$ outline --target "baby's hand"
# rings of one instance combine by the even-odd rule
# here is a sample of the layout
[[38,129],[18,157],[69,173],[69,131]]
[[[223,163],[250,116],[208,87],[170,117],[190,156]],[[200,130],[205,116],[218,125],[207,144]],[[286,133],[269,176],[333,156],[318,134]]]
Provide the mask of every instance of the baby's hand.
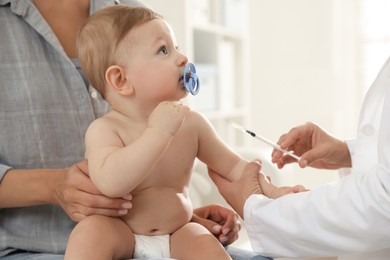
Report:
[[189,111],[189,107],[184,105],[179,101],[164,101],[159,104],[153,111],[149,117],[148,124],[149,127],[156,128],[162,130],[171,134],[171,135],[175,135],[178,130],[181,126],[188,111]]

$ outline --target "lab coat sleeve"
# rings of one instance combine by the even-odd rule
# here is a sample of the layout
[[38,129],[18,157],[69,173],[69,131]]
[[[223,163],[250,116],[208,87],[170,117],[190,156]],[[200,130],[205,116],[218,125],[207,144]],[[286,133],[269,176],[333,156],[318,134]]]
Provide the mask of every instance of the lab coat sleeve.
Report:
[[[348,147],[351,157],[353,157],[354,153],[356,140],[355,139],[351,139],[349,140],[345,140],[346,143]],[[340,177],[344,177],[350,174],[351,172],[351,168],[341,168],[338,170],[339,176]]]
[[259,254],[274,257],[296,257],[341,255],[349,252],[377,250],[388,247],[390,239],[390,170],[383,165],[379,164],[368,174],[351,174],[335,182],[324,185],[311,191],[288,195],[275,200],[269,199],[262,195],[250,195],[244,206],[244,217],[247,231],[254,251]]

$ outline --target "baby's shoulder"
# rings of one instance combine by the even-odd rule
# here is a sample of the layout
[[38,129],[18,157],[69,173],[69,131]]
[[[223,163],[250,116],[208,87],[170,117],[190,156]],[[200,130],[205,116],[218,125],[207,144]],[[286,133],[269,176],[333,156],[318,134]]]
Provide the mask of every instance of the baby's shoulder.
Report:
[[209,129],[211,126],[211,124],[209,120],[202,114],[196,111],[191,110],[186,117],[185,122],[186,125],[192,129],[196,129],[198,131],[202,131],[205,129]]
[[109,113],[104,115],[103,116],[96,119],[90,124],[90,128],[91,127],[103,126],[111,124],[113,120],[112,119],[111,115]]
[[191,124],[203,124],[209,122],[207,118],[202,114],[196,111],[191,110],[188,113],[187,117],[186,115],[186,122],[190,123]]
[[94,120],[89,126],[87,130],[87,134],[89,132],[99,132],[112,129],[115,129],[118,124],[118,120],[116,120],[114,115],[110,112],[105,115],[101,117]]

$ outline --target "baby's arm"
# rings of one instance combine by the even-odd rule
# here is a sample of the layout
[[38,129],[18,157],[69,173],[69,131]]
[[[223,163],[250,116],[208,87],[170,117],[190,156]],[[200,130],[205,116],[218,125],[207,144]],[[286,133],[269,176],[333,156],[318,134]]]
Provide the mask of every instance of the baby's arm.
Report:
[[190,120],[187,120],[187,124],[190,122],[196,130],[198,134],[198,144],[199,144],[197,157],[210,168],[226,179],[233,181],[240,179],[245,167],[250,162],[240,156],[222,141],[208,120],[201,115],[195,112],[191,112],[191,116]]
[[128,145],[125,145],[119,134],[115,124],[115,120],[105,117],[97,120],[88,128],[86,135],[86,156],[89,162],[89,167],[91,179],[100,191],[104,194],[111,197],[120,197],[129,193],[143,181],[147,178],[168,147],[173,137],[182,124],[186,114],[189,108],[177,102],[161,102],[156,108],[149,117],[146,129]]
[[[198,158],[205,163],[212,172],[217,173],[224,178],[231,181],[236,181],[240,179],[243,173],[245,168],[249,163],[249,161],[243,158],[236,153],[223,142],[209,122],[201,114],[191,113],[195,115],[192,118],[196,123],[198,134],[199,141]],[[300,185],[297,185],[293,187],[275,187],[265,176],[259,184],[264,195],[270,198],[277,198],[290,193],[305,191],[304,187]],[[260,171],[259,174],[263,174]]]

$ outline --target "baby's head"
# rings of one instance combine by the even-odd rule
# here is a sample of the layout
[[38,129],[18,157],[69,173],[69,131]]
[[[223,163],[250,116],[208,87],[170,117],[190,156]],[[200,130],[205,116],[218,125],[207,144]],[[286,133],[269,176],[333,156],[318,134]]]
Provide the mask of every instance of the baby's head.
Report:
[[163,17],[149,9],[140,7],[133,7],[122,5],[118,5],[105,8],[95,13],[91,16],[80,30],[77,41],[77,50],[81,66],[91,84],[96,88],[103,97],[105,96],[105,85],[106,87],[105,73],[108,67],[116,63],[115,51],[120,43],[130,30],[138,26],[155,19],[160,19]]

